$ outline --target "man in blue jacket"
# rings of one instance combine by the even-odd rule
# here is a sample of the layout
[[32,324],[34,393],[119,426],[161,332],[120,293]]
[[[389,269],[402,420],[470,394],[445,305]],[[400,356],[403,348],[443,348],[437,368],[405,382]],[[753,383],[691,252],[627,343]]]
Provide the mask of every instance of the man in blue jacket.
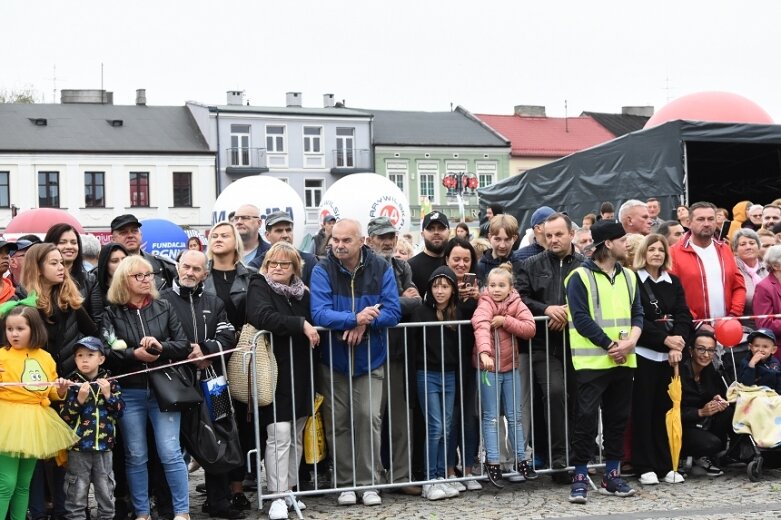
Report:
[[[331,247],[327,257],[314,268],[311,278],[311,309],[314,325],[331,329],[321,347],[321,392],[324,396],[323,413],[327,440],[331,450],[337,486],[371,486],[381,482],[381,432],[384,383],[384,365],[387,357],[386,328],[398,324],[401,314],[395,275],[390,264],[366,248],[360,222],[350,219],[341,219],[332,228]],[[363,491],[363,505],[379,505],[382,501],[376,490]],[[340,494],[338,501],[339,505],[353,505],[357,501],[355,492],[347,491]]]

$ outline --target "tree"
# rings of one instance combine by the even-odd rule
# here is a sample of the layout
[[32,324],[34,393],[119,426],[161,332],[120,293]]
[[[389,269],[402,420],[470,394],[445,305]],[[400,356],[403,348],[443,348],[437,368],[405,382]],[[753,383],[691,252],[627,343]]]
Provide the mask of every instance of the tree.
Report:
[[0,89],[0,103],[11,103],[30,104],[35,103],[35,92],[30,86],[22,89],[16,90]]

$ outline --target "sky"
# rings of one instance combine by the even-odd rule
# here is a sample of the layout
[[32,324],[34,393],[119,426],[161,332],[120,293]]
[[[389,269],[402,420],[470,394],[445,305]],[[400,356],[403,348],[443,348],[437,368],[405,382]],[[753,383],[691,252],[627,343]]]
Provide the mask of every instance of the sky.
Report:
[[284,106],[286,91],[302,92],[303,106],[322,106],[322,94],[331,93],[354,108],[441,111],[460,105],[474,113],[512,114],[514,105],[544,105],[549,116],[574,115],[585,111],[619,112],[622,106],[652,105],[658,110],[672,99],[695,92],[714,90],[731,91],[753,100],[781,123],[781,67],[779,63],[781,2],[743,0],[531,1],[399,0],[384,2],[365,0],[210,1],[136,0],[132,2],[25,0],[4,0],[0,6],[4,43],[0,58],[0,92],[32,88],[39,101],[51,102],[61,89],[101,88],[101,63],[103,88],[114,92],[114,104],[134,104],[136,88],[145,88],[149,105],[182,105],[188,100],[224,105],[227,90],[242,90],[253,106]]

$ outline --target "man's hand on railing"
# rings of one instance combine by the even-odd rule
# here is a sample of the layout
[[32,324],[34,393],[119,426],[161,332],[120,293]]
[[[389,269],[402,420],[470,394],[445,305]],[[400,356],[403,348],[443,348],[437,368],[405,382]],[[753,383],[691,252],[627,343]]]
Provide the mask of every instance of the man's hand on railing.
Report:
[[550,318],[548,325],[549,329],[556,331],[563,331],[567,325],[566,305],[556,306],[558,305],[551,305],[545,308],[544,314]]
[[366,325],[360,325],[352,329],[345,331],[342,338],[350,347],[354,347],[360,343],[365,333],[366,329]]

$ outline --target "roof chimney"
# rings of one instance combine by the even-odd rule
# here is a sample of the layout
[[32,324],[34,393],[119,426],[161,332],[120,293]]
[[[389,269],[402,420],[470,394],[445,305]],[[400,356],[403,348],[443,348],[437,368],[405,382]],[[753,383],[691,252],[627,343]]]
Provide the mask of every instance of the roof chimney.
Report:
[[113,92],[108,92],[104,90],[90,89],[63,89],[61,92],[61,104],[113,104]]
[[136,92],[136,99],[135,101],[136,105],[141,106],[145,106],[146,104],[146,90],[144,89],[137,89]]
[[231,91],[227,91],[227,105],[243,105],[244,95],[244,91],[233,90]]
[[324,108],[333,108],[335,104],[334,94],[324,94],[323,97],[323,104]]
[[514,115],[518,116],[527,117],[546,117],[546,111],[545,106],[531,105],[516,105],[514,108]]
[[654,106],[622,106],[622,115],[624,115],[650,117],[654,115]]
[[286,92],[286,107],[302,107],[302,101],[301,92]]

